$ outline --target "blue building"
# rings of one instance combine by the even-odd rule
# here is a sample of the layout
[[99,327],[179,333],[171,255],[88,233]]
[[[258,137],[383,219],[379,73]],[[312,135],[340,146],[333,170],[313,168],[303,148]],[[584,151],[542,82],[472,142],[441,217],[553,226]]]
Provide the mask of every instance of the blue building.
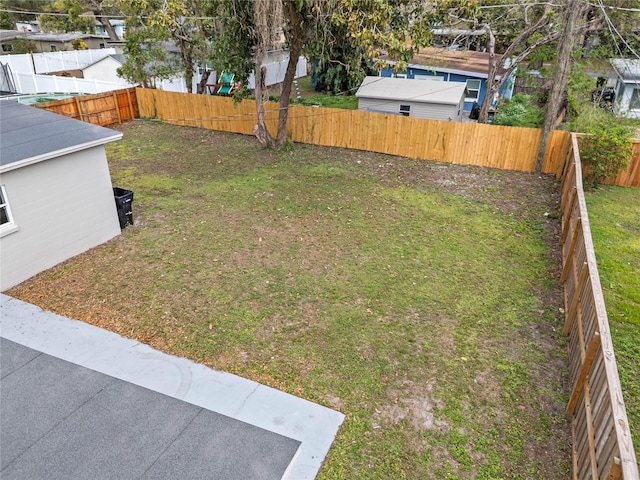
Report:
[[[453,50],[431,47],[419,50],[408,64],[405,72],[394,75],[392,67],[384,68],[379,75],[383,77],[394,77],[422,80],[421,79],[437,80],[466,83],[466,92],[464,102],[464,111],[470,111],[474,102],[483,103],[487,90],[487,81],[489,66],[489,54],[484,52]],[[511,99],[515,80],[515,71],[503,84],[498,93],[498,99]],[[502,55],[495,54],[496,62],[503,62]],[[392,66],[396,63],[391,60],[385,59]]]

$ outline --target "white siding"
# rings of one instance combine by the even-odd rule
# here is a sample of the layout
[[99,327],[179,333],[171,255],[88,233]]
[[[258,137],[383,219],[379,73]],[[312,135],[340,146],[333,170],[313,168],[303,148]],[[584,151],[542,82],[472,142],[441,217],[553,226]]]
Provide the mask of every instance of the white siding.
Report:
[[127,86],[130,84],[124,79],[117,75],[117,69],[123,65],[120,62],[111,57],[107,57],[102,60],[84,68],[83,73],[84,78],[88,80],[99,80],[105,82],[121,83]]
[[457,113],[458,109],[462,111],[461,106],[422,102],[408,101],[388,100],[360,97],[358,105],[359,110],[379,112],[386,112],[395,114],[399,114],[400,110],[400,105],[410,105],[410,117],[439,120],[459,120]]
[[29,54],[7,55],[2,55],[2,63],[8,64],[14,74],[31,74],[35,73],[40,74],[65,70],[76,69],[80,69],[117,52],[114,48],[107,48],[105,49],[94,49],[39,53]]
[[99,146],[4,173],[1,180],[6,189],[17,231],[0,238],[0,289],[3,291],[53,266],[119,235],[120,229],[104,147]]

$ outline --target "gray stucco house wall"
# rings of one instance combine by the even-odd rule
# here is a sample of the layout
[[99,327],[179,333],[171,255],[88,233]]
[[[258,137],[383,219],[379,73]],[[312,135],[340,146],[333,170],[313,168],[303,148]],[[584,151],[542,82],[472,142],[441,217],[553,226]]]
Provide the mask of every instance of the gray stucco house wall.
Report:
[[8,101],[0,101],[0,185],[2,193],[2,216],[0,224],[0,290],[5,290],[35,275],[120,234],[120,230],[104,144],[121,138],[122,134],[112,130],[82,122],[32,107]]
[[397,114],[419,118],[449,121],[460,121],[462,117],[466,87],[464,83],[429,80],[418,80],[382,77],[366,77],[356,94],[359,110]]

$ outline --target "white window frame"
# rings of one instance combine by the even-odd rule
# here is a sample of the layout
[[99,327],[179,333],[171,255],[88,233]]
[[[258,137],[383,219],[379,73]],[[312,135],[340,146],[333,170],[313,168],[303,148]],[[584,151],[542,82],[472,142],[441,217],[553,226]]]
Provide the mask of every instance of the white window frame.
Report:
[[631,94],[629,98],[628,109],[631,110],[635,111],[640,110],[640,88],[636,87],[631,91]]
[[[467,79],[466,83],[465,96],[465,101],[470,102],[474,101],[478,101],[481,88],[482,84],[482,79]],[[478,88],[470,88],[469,82],[477,82]],[[476,92],[476,96],[474,97],[469,94],[472,92]]]
[[411,106],[412,105],[400,104],[399,109],[400,116],[401,115],[406,116],[410,116]]
[[0,224],[0,237],[3,237],[18,230],[18,226],[14,223],[13,215],[10,208],[9,202],[4,185],[0,185],[0,210],[4,211],[7,221],[4,223]]

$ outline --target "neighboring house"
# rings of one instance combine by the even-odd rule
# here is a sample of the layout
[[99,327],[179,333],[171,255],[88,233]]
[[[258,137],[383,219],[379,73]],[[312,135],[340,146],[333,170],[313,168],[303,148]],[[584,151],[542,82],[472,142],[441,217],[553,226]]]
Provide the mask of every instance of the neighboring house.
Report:
[[53,266],[119,235],[120,228],[105,151],[104,144],[121,139],[122,133],[76,120],[33,107],[5,100],[0,103],[0,290],[5,290]]
[[465,84],[457,82],[433,81],[434,80],[419,81],[408,79],[377,77],[366,77],[356,94],[359,110],[398,114],[401,115],[428,119],[461,121],[465,93]]
[[640,60],[636,59],[611,59],[610,62],[614,69],[617,77],[615,89],[615,112],[619,115],[635,118],[640,118]]
[[[38,20],[33,20],[31,21],[17,21],[15,24],[17,30],[23,32],[41,32]],[[116,34],[121,40],[124,37],[125,31],[125,21],[118,19],[110,19],[109,22],[113,27]],[[103,37],[107,37],[109,36],[104,27],[98,20],[94,24],[96,34]]]
[[[438,79],[446,81],[464,83],[467,88],[464,106],[464,111],[471,111],[474,102],[482,103],[484,99],[487,89],[486,81],[488,76],[489,64],[489,53],[466,50],[465,51],[436,48],[431,47],[422,49],[409,61],[405,72],[395,75],[400,78],[417,79]],[[504,82],[498,93],[499,98],[510,99],[513,91],[515,75]],[[382,70],[380,75],[384,77],[394,76],[392,68],[387,68]],[[502,56],[496,54],[495,58],[498,63],[503,61]],[[395,62],[382,57],[391,65],[395,65]],[[508,65],[509,60],[507,59],[503,62]]]
[[125,54],[114,54],[103,58],[83,68],[82,69],[83,78],[90,80],[98,80],[117,83],[129,83],[125,80],[117,75],[117,69],[121,67],[125,62]]
[[[114,19],[110,19],[109,22],[112,26],[115,32],[119,39],[123,39],[125,34],[126,26],[124,20]],[[109,36],[104,27],[100,22],[96,21],[94,25],[96,33],[101,36],[105,37]]]
[[88,49],[107,48],[107,39],[98,35],[75,33],[41,33],[23,32],[15,30],[0,30],[0,53],[5,54],[11,54],[13,50],[13,43],[20,40],[25,40],[33,42],[36,50],[32,53],[45,52],[50,52],[74,50],[72,42],[78,39],[82,39],[85,43]]

